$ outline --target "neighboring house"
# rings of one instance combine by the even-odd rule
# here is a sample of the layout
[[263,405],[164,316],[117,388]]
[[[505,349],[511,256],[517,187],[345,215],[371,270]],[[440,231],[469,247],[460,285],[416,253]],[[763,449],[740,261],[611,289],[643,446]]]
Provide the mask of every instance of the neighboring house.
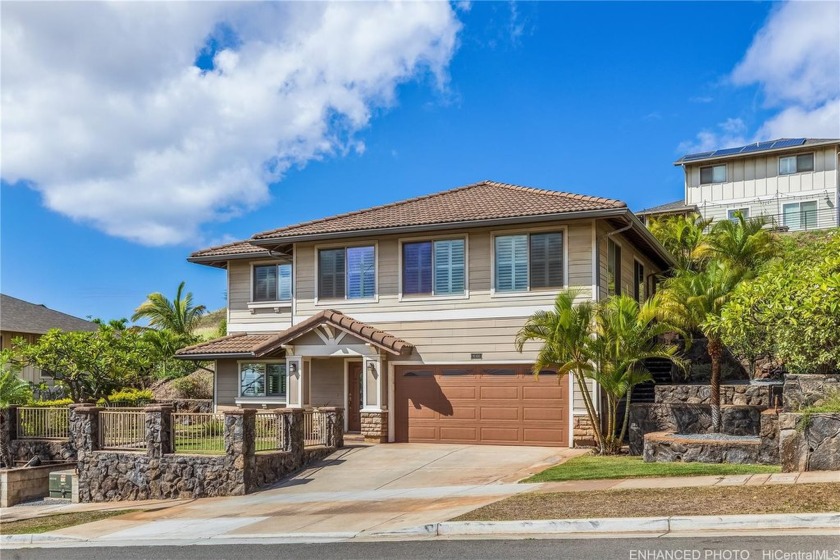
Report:
[[635,213],[647,226],[652,218],[664,218],[682,215],[687,215],[698,212],[697,206],[692,204],[686,204],[682,199],[676,201],[645,209]]
[[195,252],[187,260],[228,270],[228,336],[181,350],[179,358],[216,360],[215,400],[216,406],[275,407],[344,406],[346,429],[379,441],[557,445],[573,445],[571,433],[585,437],[585,410],[581,399],[573,397],[570,377],[559,382],[553,371],[534,377],[530,371],[539,345],[530,343],[521,354],[513,347],[517,332],[535,311],[551,309],[557,292],[568,287],[578,291],[578,300],[596,300],[619,290],[643,300],[654,284],[654,276],[672,265],[671,257],[621,201],[485,181],[447,191],[255,234],[251,239]]
[[[34,342],[50,329],[56,328],[67,331],[96,331],[99,325],[58,311],[52,310],[41,304],[34,304],[0,293],[0,349],[10,348],[14,339],[21,338],[29,342]],[[18,376],[26,381],[36,384],[46,381],[51,383],[51,378],[45,375],[37,368],[26,366]]]
[[746,217],[767,216],[775,226],[793,231],[835,227],[840,225],[840,177],[838,173],[838,151],[840,139],[795,138],[761,142],[744,146],[686,155],[673,164],[683,166],[685,173],[685,206],[696,206],[704,217],[717,220],[733,218],[739,211]]

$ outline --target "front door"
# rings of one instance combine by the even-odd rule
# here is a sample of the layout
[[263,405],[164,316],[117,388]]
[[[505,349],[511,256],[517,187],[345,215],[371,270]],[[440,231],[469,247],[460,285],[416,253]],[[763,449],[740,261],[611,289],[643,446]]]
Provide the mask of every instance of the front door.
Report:
[[363,365],[359,362],[350,362],[348,369],[348,406],[347,410],[348,420],[348,432],[357,432],[361,431],[361,422],[360,411],[362,407],[361,399],[362,393],[362,379],[361,374]]

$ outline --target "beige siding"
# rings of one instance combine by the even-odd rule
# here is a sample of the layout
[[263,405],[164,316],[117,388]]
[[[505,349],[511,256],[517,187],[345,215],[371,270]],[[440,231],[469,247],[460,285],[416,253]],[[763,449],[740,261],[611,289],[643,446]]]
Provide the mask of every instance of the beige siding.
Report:
[[[274,307],[250,309],[252,282],[252,269],[254,262],[228,261],[228,332],[232,333],[236,332],[251,331],[282,330],[292,325],[291,302],[283,302],[276,312]],[[268,261],[256,261],[261,265]]]
[[[37,334],[13,332],[9,331],[2,331],[0,334],[0,349],[10,349],[14,340],[20,338],[29,343],[35,343],[39,339],[41,335]],[[37,384],[44,382],[52,385],[52,377],[42,377],[40,369],[32,366],[26,366],[17,374],[19,378],[30,383]]]
[[328,359],[312,359],[310,373],[311,400],[310,404],[314,406],[344,406],[344,359],[336,358]]
[[782,205],[787,200],[799,201],[814,200],[818,202],[819,227],[832,227],[837,225],[836,208],[831,207],[836,204],[838,186],[837,148],[831,147],[806,148],[797,152],[781,154],[785,156],[814,152],[814,171],[785,175],[778,174],[780,154],[751,157],[726,162],[726,183],[700,185],[700,168],[706,165],[700,163],[686,166],[686,203],[697,205],[703,216],[718,219],[726,219],[728,210],[749,207],[752,216],[764,215],[779,216],[782,212]]
[[235,360],[217,360],[216,363],[215,385],[217,406],[235,406],[235,400],[238,395],[238,362]]

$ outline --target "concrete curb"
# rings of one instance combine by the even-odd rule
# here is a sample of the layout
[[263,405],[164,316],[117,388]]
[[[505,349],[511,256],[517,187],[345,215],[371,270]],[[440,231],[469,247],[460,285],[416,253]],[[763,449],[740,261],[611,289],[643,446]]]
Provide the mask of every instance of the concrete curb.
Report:
[[484,522],[478,521],[436,523],[389,532],[382,532],[368,535],[385,537],[406,536],[456,536],[558,534],[580,533],[584,534],[613,533],[661,533],[707,531],[733,531],[779,529],[840,529],[840,513],[820,514],[790,514],[711,516],[667,517],[585,519],[557,520],[535,520]]
[[61,535],[39,534],[17,534],[15,535],[0,535],[0,544],[31,544],[46,543],[71,542],[86,542],[87,539],[78,538]]

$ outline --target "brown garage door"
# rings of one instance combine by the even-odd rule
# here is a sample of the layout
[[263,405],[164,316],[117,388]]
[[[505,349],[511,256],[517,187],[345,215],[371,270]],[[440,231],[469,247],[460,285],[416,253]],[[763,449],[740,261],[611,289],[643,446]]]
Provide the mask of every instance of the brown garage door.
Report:
[[395,369],[395,440],[403,442],[478,443],[487,444],[568,446],[568,383],[565,378],[560,383],[554,373],[546,372],[536,379],[527,365],[476,365],[460,366],[400,366]]

